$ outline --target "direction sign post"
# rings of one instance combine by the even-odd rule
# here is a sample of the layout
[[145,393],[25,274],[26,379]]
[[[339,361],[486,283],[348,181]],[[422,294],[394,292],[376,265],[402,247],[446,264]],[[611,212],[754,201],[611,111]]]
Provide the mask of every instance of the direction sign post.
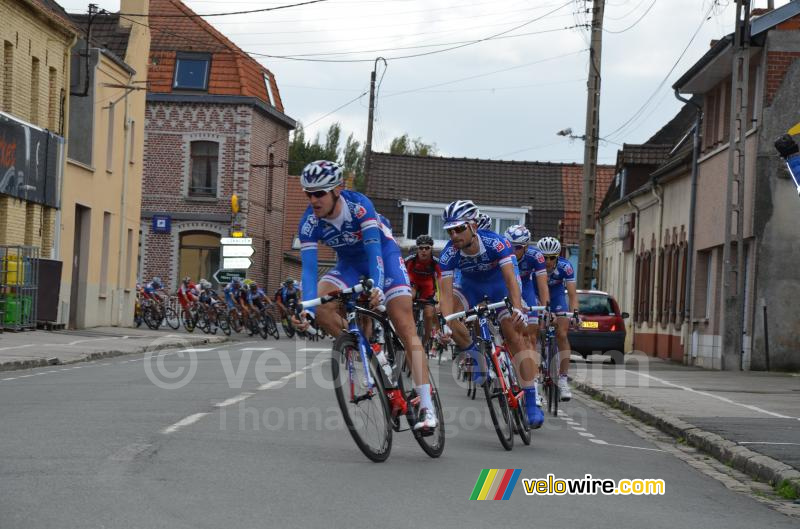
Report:
[[243,281],[246,277],[246,270],[238,269],[218,269],[213,275],[214,279],[219,283],[229,283],[235,278]]
[[252,246],[240,245],[222,245],[222,257],[248,257],[252,256],[254,252],[254,248]]
[[249,269],[253,262],[247,257],[223,257],[223,264],[222,262],[223,269],[229,270],[232,269],[241,269],[245,270]]

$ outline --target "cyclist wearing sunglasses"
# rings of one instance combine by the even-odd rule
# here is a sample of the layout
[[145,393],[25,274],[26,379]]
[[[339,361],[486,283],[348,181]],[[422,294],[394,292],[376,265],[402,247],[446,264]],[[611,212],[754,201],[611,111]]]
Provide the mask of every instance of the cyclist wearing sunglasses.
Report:
[[[523,300],[529,307],[545,305],[549,306],[549,291],[547,287],[547,275],[544,255],[534,246],[529,245],[531,237],[530,231],[523,225],[513,225],[507,229],[504,235],[511,243],[514,249],[514,254],[517,259],[522,287],[522,294]],[[528,311],[527,337],[534,351],[538,351],[539,317],[538,311]],[[537,384],[537,398],[541,407],[542,392]]]
[[[440,265],[442,272],[440,305],[443,317],[460,310],[470,308],[488,298],[490,303],[501,301],[508,296],[513,308],[511,312],[505,309],[497,313],[503,335],[517,367],[521,385],[525,392],[526,409],[530,424],[535,428],[541,426],[544,418],[541,410],[536,404],[535,378],[537,373],[535,353],[526,343],[524,336],[527,315],[523,308],[520,281],[516,259],[508,239],[488,230],[477,230],[478,208],[470,201],[459,200],[448,205],[443,213],[444,227],[450,238],[440,255]],[[441,333],[443,339],[448,339],[451,335],[461,350],[480,362],[480,355],[476,345],[463,323],[454,320],[452,330],[445,324]],[[453,271],[461,269],[461,288],[453,289]],[[473,379],[480,384],[484,376],[484,365],[473,370]]]
[[[560,257],[561,245],[555,237],[544,237],[538,241],[537,245],[540,251],[544,253],[548,280],[548,287],[550,298],[549,306],[552,313],[557,316],[556,320],[557,334],[556,338],[560,356],[559,387],[562,402],[571,400],[571,392],[568,385],[568,375],[571,349],[568,338],[568,333],[570,322],[570,316],[577,315],[579,307],[574,269],[567,259]],[[577,324],[581,319],[577,317]],[[567,296],[570,301],[567,305]],[[565,287],[567,293],[565,297]]]
[[[373,308],[384,305],[400,339],[410,356],[415,388],[421,399],[419,420],[414,426],[415,430],[436,428],[438,424],[432,399],[423,347],[417,335],[412,312],[411,290],[407,273],[400,249],[392,236],[391,230],[377,213],[371,201],[361,193],[341,189],[343,182],[342,168],[335,162],[321,160],[307,164],[301,175],[301,183],[310,203],[299,224],[299,238],[301,245],[303,300],[312,299],[354,286],[365,276],[371,279],[375,286],[371,292],[370,304]],[[316,319],[320,327],[333,337],[337,337],[348,327],[334,302],[303,312],[307,316]],[[337,253],[337,265],[318,281],[317,249],[319,241],[331,247]],[[293,317],[293,322],[302,331],[308,326],[307,320]]]
[[[410,280],[412,292],[412,298],[436,303],[437,283],[442,274],[437,259],[433,254],[433,238],[429,235],[420,235],[416,240],[416,252],[406,258],[405,263]],[[425,341],[430,338],[434,329],[438,328],[435,306],[430,303],[423,305],[424,331]]]

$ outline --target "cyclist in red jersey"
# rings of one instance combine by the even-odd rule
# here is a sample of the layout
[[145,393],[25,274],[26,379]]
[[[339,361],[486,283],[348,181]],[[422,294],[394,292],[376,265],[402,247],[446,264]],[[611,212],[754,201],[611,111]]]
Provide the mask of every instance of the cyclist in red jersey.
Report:
[[[441,271],[437,259],[433,255],[433,238],[428,235],[421,235],[416,240],[417,252],[404,259],[410,280],[412,292],[412,299],[436,302],[438,288],[437,283],[441,276]],[[425,341],[429,341],[434,330],[438,328],[435,304],[423,304],[423,313],[425,329]]]
[[186,276],[181,282],[178,289],[177,296],[180,303],[183,309],[185,317],[189,320],[191,317],[189,307],[193,302],[197,300],[197,296],[199,291],[197,285],[193,282],[189,276]]

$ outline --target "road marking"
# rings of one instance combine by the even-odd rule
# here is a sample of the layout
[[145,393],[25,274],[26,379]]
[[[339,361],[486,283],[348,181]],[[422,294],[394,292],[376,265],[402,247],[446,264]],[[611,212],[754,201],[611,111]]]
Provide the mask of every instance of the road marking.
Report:
[[164,353],[167,354],[181,353],[188,352],[205,352],[212,351],[217,348],[187,348],[189,349],[185,349],[169,353]]
[[267,347],[260,348],[256,347],[250,347],[246,348],[239,349],[242,351],[265,351],[272,350],[275,348]]
[[593,434],[586,432],[577,432],[579,435],[584,437],[591,438],[595,437],[594,434]]
[[681,389],[686,391],[716,399],[721,401],[775,417],[779,418],[800,420],[799,418],[788,416],[765,410],[756,406],[740,403],[724,397],[703,391],[696,390],[690,387],[682,386],[654,376],[629,370],[624,371],[638,376],[654,380],[665,385]]
[[8,378],[4,378],[3,381],[15,380],[18,377],[10,377]]
[[737,444],[744,445],[752,444],[775,445],[796,445],[800,446],[800,443],[786,442],[769,442],[763,441],[747,442],[743,442],[741,441]]
[[572,426],[572,429],[580,432],[584,432],[587,430],[584,428],[576,426]]
[[280,386],[284,383],[281,379],[277,381],[272,381],[262,385],[257,389],[259,390],[265,390]]
[[254,395],[254,393],[250,392],[246,392],[237,396],[215,404],[216,407],[224,407],[232,405],[241,402]]
[[27,378],[35,375],[30,374],[28,375],[24,375],[17,378]]
[[296,371],[281,378],[281,380],[289,380],[297,377],[303,374],[305,374],[301,371]]
[[605,445],[609,444],[606,441],[598,439],[596,439],[592,438],[594,439],[589,439],[589,441],[598,444]]
[[169,434],[173,433],[179,429],[183,427],[188,426],[196,422],[209,413],[201,412],[188,416],[172,425],[165,428],[162,431],[163,434]]
[[664,450],[651,448],[641,447],[632,446],[609,443],[605,443],[606,445],[611,446],[626,448],[641,450],[650,451],[664,452]]
[[300,348],[296,350],[299,351],[310,351],[314,352],[314,351],[318,352],[329,351],[332,349],[330,347],[326,348],[311,348],[305,347],[307,348]]

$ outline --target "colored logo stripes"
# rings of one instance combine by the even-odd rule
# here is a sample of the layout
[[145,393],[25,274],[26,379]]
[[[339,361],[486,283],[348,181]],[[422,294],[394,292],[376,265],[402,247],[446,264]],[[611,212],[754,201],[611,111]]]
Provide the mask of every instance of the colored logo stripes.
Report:
[[473,489],[470,500],[509,500],[521,473],[521,469],[483,469]]

